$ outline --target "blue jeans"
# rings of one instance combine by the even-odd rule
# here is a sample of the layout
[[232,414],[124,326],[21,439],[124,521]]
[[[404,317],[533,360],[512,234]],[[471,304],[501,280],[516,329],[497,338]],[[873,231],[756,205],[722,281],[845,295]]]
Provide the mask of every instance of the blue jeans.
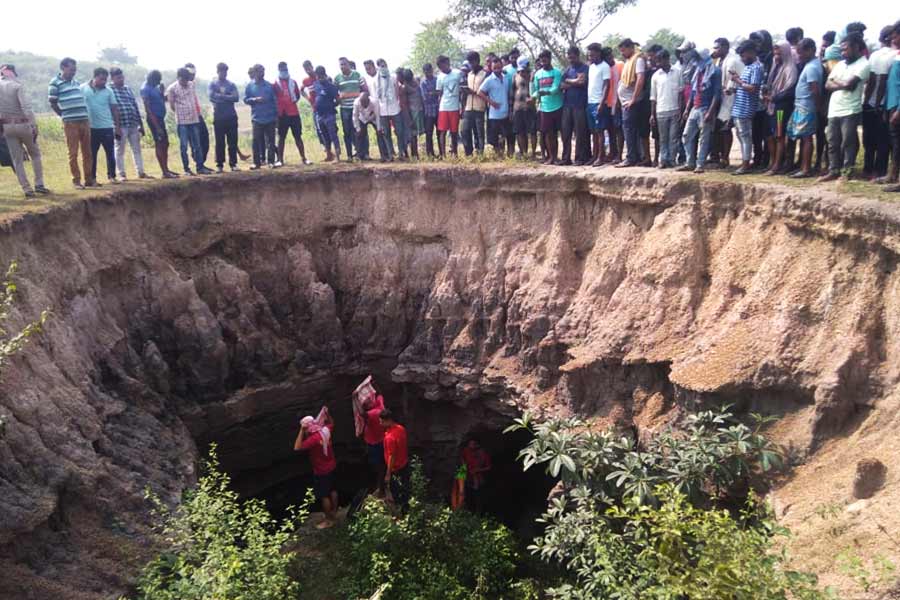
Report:
[[[715,128],[715,118],[708,121],[704,119],[707,108],[699,107],[694,107],[691,111],[686,124],[683,136],[683,141],[687,157],[687,166],[692,167],[696,166],[700,167],[704,166],[708,155],[712,133]],[[699,134],[700,139],[699,154],[696,153],[697,149],[697,138]]]
[[741,151],[742,162],[750,162],[752,157],[753,147],[753,132],[752,128],[753,120],[752,116],[747,118],[734,118],[734,124]]
[[185,125],[181,124],[177,125],[177,132],[180,143],[180,153],[184,171],[190,170],[190,164],[188,154],[188,146],[190,146],[191,154],[198,170],[203,167],[203,161],[201,157],[201,150],[200,127],[199,123]]
[[341,150],[337,127],[337,118],[336,114],[324,115],[316,114],[315,116],[321,135],[323,144],[327,152],[333,147],[335,153],[339,155]]
[[466,156],[471,156],[474,152],[483,153],[485,144],[485,111],[468,110],[464,112],[460,133]]
[[657,113],[657,125],[659,133],[659,147],[660,145],[659,160],[660,166],[664,165],[673,166],[678,152],[678,147],[680,120],[679,110]]

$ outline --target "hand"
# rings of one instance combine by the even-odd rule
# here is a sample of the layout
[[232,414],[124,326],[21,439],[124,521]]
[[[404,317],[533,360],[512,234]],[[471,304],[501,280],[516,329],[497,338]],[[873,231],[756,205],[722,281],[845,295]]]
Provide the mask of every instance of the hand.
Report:
[[650,119],[650,123],[652,127],[658,126],[657,125],[657,119],[655,116],[651,116]]
[[145,135],[145,130],[143,126],[140,126],[139,131],[141,137],[144,137]]
[[494,101],[490,101],[490,103],[491,107],[495,109],[499,109],[500,105],[500,103]]
[[627,101],[622,103],[621,104],[623,110],[628,108],[631,106],[632,102],[631,101]]
[[712,120],[713,119],[715,115],[713,114],[711,110],[707,110],[706,114],[705,112],[704,120],[708,122]]
[[892,127],[896,127],[900,126],[900,109],[895,109],[889,121]]

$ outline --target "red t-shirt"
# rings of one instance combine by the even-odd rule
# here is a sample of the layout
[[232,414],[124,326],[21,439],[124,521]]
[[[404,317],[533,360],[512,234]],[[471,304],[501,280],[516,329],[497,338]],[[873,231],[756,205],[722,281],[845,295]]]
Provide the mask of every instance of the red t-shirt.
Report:
[[462,458],[467,467],[469,473],[474,473],[475,469],[490,468],[492,465],[490,455],[482,449],[473,451],[470,447],[465,447],[462,452]]
[[[336,468],[336,460],[331,442],[329,440],[328,449],[328,453],[326,456],[322,443],[322,438],[321,434],[317,432],[304,439],[301,445],[301,451],[308,451],[313,469],[314,475],[326,475],[331,472]],[[331,426],[326,426],[331,433],[332,430]]]
[[384,431],[384,452],[385,464],[390,465],[390,460],[393,455],[394,461],[392,467],[393,471],[397,471],[405,467],[408,463],[407,433],[405,429],[402,425],[396,424]]
[[[365,416],[366,423],[363,436],[366,443],[370,445],[378,444],[383,442],[385,435],[384,429],[381,425],[380,420],[380,416],[381,408],[375,408],[370,410],[366,411]],[[380,404],[383,405],[383,398]]]
[[316,81],[316,76],[311,76],[304,79],[301,83],[304,89],[306,89],[308,95],[308,99],[314,110],[315,106],[316,94],[313,89]]
[[[278,116],[299,116],[299,111],[296,102],[292,102],[289,87],[289,81],[278,78],[273,85],[276,93]],[[294,80],[294,93],[298,99],[302,96]]]

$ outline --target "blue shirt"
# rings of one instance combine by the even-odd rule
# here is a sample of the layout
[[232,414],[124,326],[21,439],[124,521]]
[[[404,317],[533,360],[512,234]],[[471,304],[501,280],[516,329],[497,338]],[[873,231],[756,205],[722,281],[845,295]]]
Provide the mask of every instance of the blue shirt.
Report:
[[161,121],[165,118],[166,112],[166,103],[164,95],[158,86],[150,86],[146,81],[141,88],[140,93],[141,97],[148,102],[150,111]]
[[509,99],[507,82],[505,77],[501,79],[492,73],[489,77],[486,78],[480,87],[479,92],[485,92],[491,100],[499,104],[499,109],[489,105],[489,111],[488,118],[491,120],[499,120],[507,118],[509,113]]
[[[274,123],[277,119],[277,102],[274,88],[270,83],[263,81],[259,83],[252,81],[245,88],[244,102],[251,106],[251,119],[253,123],[265,124]],[[250,98],[260,98],[260,100],[251,102]]]
[[[708,109],[718,97],[721,89],[721,71],[717,66],[708,70],[704,67],[698,67],[692,79],[692,85],[689,105],[702,109]],[[699,93],[699,105],[696,103],[698,91]]]
[[585,108],[587,105],[587,99],[588,95],[587,90],[588,75],[589,67],[585,64],[580,64],[576,66],[571,66],[564,71],[564,79],[574,79],[583,73],[585,86],[579,87],[570,87],[564,90],[563,106]]
[[814,97],[810,90],[810,84],[818,84],[820,94],[824,91],[822,86],[823,84],[824,71],[820,60],[816,56],[804,65],[798,79],[795,91],[795,107],[802,108],[808,112],[816,112],[817,108]]
[[459,96],[462,73],[457,69],[453,69],[448,73],[441,72],[437,79],[436,90],[442,92],[439,107],[440,111],[459,111],[460,107],[460,100]]
[[732,117],[740,119],[753,118],[759,107],[760,99],[759,90],[763,80],[763,73],[764,69],[762,63],[757,60],[750,65],[746,65],[740,78],[744,84],[758,87],[757,91],[752,94],[740,87],[735,90],[735,99],[732,111]]
[[228,120],[237,116],[234,104],[240,100],[239,92],[237,86],[233,83],[227,80],[223,82],[218,79],[210,82],[208,86],[208,93],[209,99],[213,106],[213,120],[216,121]]
[[436,78],[428,79],[427,77],[423,77],[420,83],[420,88],[423,98],[424,112],[424,116],[433,118],[437,118],[439,109],[440,102],[436,93]]
[[316,114],[323,116],[336,115],[335,103],[339,95],[339,90],[337,86],[330,81],[323,81],[317,80],[314,84],[314,88],[316,96],[315,107]]
[[889,73],[885,91],[884,103],[886,110],[891,111],[900,109],[900,61],[894,60]]
[[114,94],[108,86],[98,90],[90,86],[90,82],[83,84],[81,88],[88,110],[90,125],[91,129],[113,129],[115,125],[111,107],[117,106]]

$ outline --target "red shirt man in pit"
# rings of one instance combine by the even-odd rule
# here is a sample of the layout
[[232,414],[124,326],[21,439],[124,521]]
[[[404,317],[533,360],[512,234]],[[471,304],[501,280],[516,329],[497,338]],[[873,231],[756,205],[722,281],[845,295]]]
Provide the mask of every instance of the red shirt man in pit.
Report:
[[376,497],[383,497],[385,490],[385,478],[386,468],[384,443],[385,431],[381,424],[380,416],[384,408],[384,399],[380,394],[371,398],[366,402],[364,415],[365,425],[363,432],[363,439],[367,445],[367,454],[368,462],[376,474]]
[[338,495],[334,485],[334,476],[337,464],[331,440],[331,435],[334,429],[333,421],[326,409],[324,424],[319,424],[311,417],[304,417],[301,422],[301,428],[295,441],[294,450],[308,452],[313,470],[313,486],[316,499],[320,501],[326,519],[316,527],[323,529],[333,526],[337,519]]
[[472,511],[478,513],[483,512],[484,504],[483,492],[486,479],[486,473],[491,470],[492,466],[490,455],[482,448],[477,440],[471,438],[462,452],[462,459],[466,467],[466,490],[465,499],[467,507]]
[[392,413],[389,409],[383,409],[380,414],[380,423],[384,430],[384,458],[386,466],[386,471],[384,482],[388,485],[395,504],[405,512],[408,507],[410,492],[410,471],[408,461],[407,433],[404,427],[396,422]]

